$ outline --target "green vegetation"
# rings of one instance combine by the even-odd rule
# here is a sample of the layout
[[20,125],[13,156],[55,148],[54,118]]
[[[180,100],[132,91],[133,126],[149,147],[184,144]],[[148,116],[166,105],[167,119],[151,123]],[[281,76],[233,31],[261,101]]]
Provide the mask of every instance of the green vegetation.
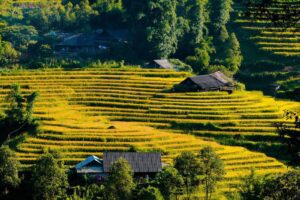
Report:
[[[2,67],[11,64],[21,64],[28,67],[50,67],[59,66],[66,67],[83,66],[98,60],[123,60],[135,64],[141,64],[153,59],[166,58],[173,58],[183,60],[192,66],[195,71],[205,73],[210,65],[222,65],[229,71],[235,72],[222,53],[229,37],[226,26],[230,19],[230,14],[232,10],[232,2],[226,0],[218,2],[192,0],[176,1],[178,0],[166,1],[162,0],[140,1],[127,0],[121,1],[72,1],[37,1],[33,4],[6,2],[1,2],[3,11],[0,15],[1,27],[0,35],[2,36],[3,44],[9,47],[2,55],[3,60]],[[106,41],[101,45],[108,46],[107,51],[98,51],[94,53],[81,52],[79,46],[75,54],[62,53],[57,49],[57,45],[69,36],[81,33],[97,33],[100,29],[116,31],[126,29],[131,37],[126,43],[117,42],[113,44]],[[17,14],[11,14],[10,9],[17,9]],[[86,37],[85,42],[88,47],[90,41]],[[214,38],[223,37],[217,42]],[[33,6],[40,9],[30,8]]]
[[138,194],[136,199],[153,200],[164,200],[164,199],[160,192],[157,188],[150,186],[149,187],[141,189]]
[[5,65],[13,63],[15,63],[18,58],[19,54],[13,47],[11,43],[10,42],[2,41],[2,39],[0,36],[0,65]]
[[202,162],[201,170],[201,174],[203,174],[203,179],[205,191],[205,198],[206,200],[210,200],[212,197],[212,193],[215,191],[216,187],[218,181],[222,180],[225,173],[224,168],[223,162],[211,147],[204,147],[200,152],[200,159]]
[[182,154],[175,159],[174,167],[175,167],[183,178],[184,182],[184,189],[187,199],[190,199],[193,189],[199,185],[199,176],[201,173],[201,164],[193,154],[189,152],[183,152]]
[[106,198],[110,200],[127,200],[132,199],[132,193],[135,186],[133,179],[133,172],[130,165],[128,163],[126,159],[122,158],[121,158],[112,164],[112,165],[110,169],[110,173],[106,181],[105,188]]
[[18,187],[21,181],[18,174],[19,161],[15,159],[17,158],[16,157],[15,153],[8,148],[6,147],[1,147],[0,150],[0,197],[7,195],[11,189]]
[[32,185],[34,193],[34,199],[41,199],[50,200],[64,197],[66,194],[66,189],[68,185],[67,178],[67,176],[63,167],[62,163],[60,163],[56,160],[52,154],[48,153],[49,154],[42,155],[37,161],[32,171]]
[[293,170],[281,175],[260,177],[255,174],[255,171],[252,171],[250,175],[244,178],[244,182],[238,189],[238,193],[230,198],[239,199],[253,200],[256,199],[287,199],[296,200],[300,194],[299,191],[298,186],[300,182],[300,177],[299,171]]
[[36,118],[32,117],[34,104],[37,97],[38,93],[34,92],[27,96],[22,96],[19,85],[13,84],[9,93],[6,98],[6,101],[10,104],[4,112],[4,116],[0,117],[0,127],[2,131],[0,138],[0,145],[7,139],[25,132],[36,133],[38,128],[38,124]]
[[184,182],[182,177],[179,173],[177,169],[173,167],[165,167],[162,172],[158,174],[156,178],[156,182],[165,200],[169,200],[174,199],[174,197],[178,198],[177,197],[181,192],[182,187]]

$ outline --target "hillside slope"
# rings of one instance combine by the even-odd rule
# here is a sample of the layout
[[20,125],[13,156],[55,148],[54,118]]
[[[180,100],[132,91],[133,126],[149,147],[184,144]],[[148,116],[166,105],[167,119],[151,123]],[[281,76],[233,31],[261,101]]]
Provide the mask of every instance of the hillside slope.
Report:
[[[299,23],[292,23],[289,16],[300,11],[300,0],[285,0],[283,1],[271,1],[270,5],[262,7],[256,6],[248,7],[240,1],[235,1],[233,17],[235,21],[231,23],[233,29],[237,34],[240,41],[242,50],[244,57],[243,65],[238,77],[242,81],[246,83],[248,89],[262,90],[269,95],[276,95],[280,97],[291,98],[299,100],[300,98],[293,90],[299,88],[300,82],[300,32]],[[281,85],[276,94],[275,89],[276,85]],[[262,13],[270,13],[268,16]],[[292,17],[296,20],[297,16]],[[284,15],[288,17],[283,18]],[[273,22],[269,19],[272,18]]]
[[[175,133],[183,129],[199,135],[205,134],[254,135],[258,137],[275,138],[273,122],[282,120],[281,109],[299,105],[291,102],[276,102],[272,98],[264,97],[260,92],[236,92],[231,95],[221,92],[191,93],[173,93],[168,90],[175,84],[183,80],[188,74],[165,70],[150,70],[134,68],[124,69],[95,69],[64,71],[60,70],[37,71],[3,72],[0,77],[0,95],[3,100],[12,83],[19,83],[25,93],[37,90],[40,94],[34,115],[42,120],[42,132],[36,136],[29,136],[16,147],[17,154],[24,167],[33,163],[40,154],[47,149],[58,149],[62,154],[67,165],[73,165],[91,154],[102,156],[103,151],[127,151],[132,148],[145,151],[163,151],[163,161],[168,162],[182,151],[190,151],[197,152],[204,146],[210,145],[214,147],[226,164],[227,175],[223,183],[224,189],[228,190],[230,186],[239,182],[241,176],[249,173],[250,169],[256,168],[259,173],[272,173],[285,171],[286,167],[275,159],[268,157],[264,154],[252,152],[242,147],[235,147],[223,146],[212,141],[206,141],[191,135]],[[6,103],[2,100],[1,109],[5,108]],[[163,128],[168,130],[159,130],[155,128]],[[108,122],[107,118],[113,122]]]

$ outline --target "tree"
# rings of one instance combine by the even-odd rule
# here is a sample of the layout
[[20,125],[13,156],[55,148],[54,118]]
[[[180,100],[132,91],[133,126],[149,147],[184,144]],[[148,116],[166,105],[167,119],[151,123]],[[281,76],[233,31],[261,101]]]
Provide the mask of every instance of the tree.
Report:
[[184,181],[185,191],[188,200],[189,199],[190,199],[193,188],[194,187],[199,185],[199,175],[201,175],[201,165],[197,158],[193,153],[189,152],[183,152],[182,154],[177,157],[176,157],[174,162],[175,162],[174,166],[182,176]]
[[296,165],[298,165],[300,162],[300,119],[297,113],[292,111],[286,110],[285,113],[285,118],[288,120],[294,120],[295,127],[294,125],[294,127],[289,126],[287,121],[286,123],[280,122],[274,123],[274,124],[277,129],[277,133],[282,143],[287,145],[288,149],[288,152],[291,157],[291,159],[290,163]]
[[163,171],[159,173],[156,177],[156,183],[162,194],[166,200],[170,200],[174,197],[173,196],[178,194],[182,188],[183,184],[183,179],[182,177],[176,169],[172,167],[168,167],[164,169],[163,170]]
[[263,189],[264,181],[262,177],[258,176],[257,175],[253,169],[252,169],[250,174],[244,178],[242,183],[239,187],[238,189],[239,193],[242,198],[243,199],[250,200],[254,200],[261,199],[261,194]]
[[204,181],[205,191],[205,199],[207,200],[211,199],[211,195],[214,191],[216,186],[216,183],[222,179],[225,173],[224,169],[224,165],[223,162],[211,147],[204,147],[200,152],[199,157],[200,155],[201,165],[201,173],[203,177],[202,180]]
[[20,179],[18,175],[18,169],[19,163],[14,152],[12,151],[7,147],[1,147],[0,150],[0,198],[1,196],[1,192],[4,196],[5,195],[9,192],[10,189],[15,188],[20,184]]
[[238,190],[240,195],[242,199],[252,200],[263,199],[268,200],[279,199],[298,200],[300,195],[299,184],[300,186],[300,171],[296,170],[288,171],[287,173],[274,176],[270,175],[267,175],[263,177],[260,177],[256,175],[254,170],[252,170],[249,176],[243,179],[243,183]]
[[225,26],[223,26],[220,28],[220,32],[218,37],[219,41],[221,41],[223,43],[228,40],[229,36],[228,32]]
[[114,200],[127,200],[131,198],[133,189],[135,188],[135,185],[133,179],[133,172],[130,165],[129,165],[127,160],[123,158],[120,158],[111,165],[109,175],[105,183],[106,193],[106,195],[107,199]]
[[[91,6],[100,14],[96,16],[94,26],[107,27],[115,27],[119,28],[126,22],[126,18],[124,15],[123,4],[123,0],[96,0],[96,2]],[[115,23],[110,23],[113,21]]]
[[209,3],[210,19],[213,29],[214,27],[215,32],[220,33],[220,31],[222,27],[226,29],[226,24],[229,22],[230,18],[230,14],[233,10],[232,7],[233,1],[231,0],[210,0]]
[[147,40],[149,47],[151,47],[149,52],[152,58],[167,58],[176,51],[177,47],[176,23],[177,22],[176,7],[176,0],[153,0],[148,3],[149,5],[149,11],[148,16],[151,21],[148,27],[146,28]]
[[182,0],[177,2],[177,6],[178,24],[177,28],[179,44],[178,54],[182,56],[182,57],[186,57],[187,55],[191,55],[196,47],[203,41],[205,34],[207,34],[205,23],[207,22],[205,7],[208,1],[194,0]]
[[148,186],[147,188],[143,188],[139,191],[137,196],[137,200],[164,200],[164,199],[160,191],[156,188],[152,186]]
[[194,71],[198,72],[202,70],[204,68],[209,66],[210,58],[209,52],[204,49],[196,48],[195,51],[195,56],[189,56],[186,58],[186,62],[192,66],[194,70]]
[[68,186],[67,176],[63,167],[63,164],[59,163],[58,162],[52,154],[48,153],[46,153],[39,158],[33,168],[32,175],[32,184],[34,192],[34,198],[37,199],[42,199],[49,200],[56,199],[62,197],[66,194],[66,189]]
[[125,2],[126,9],[129,16],[128,22],[129,20],[134,35],[135,42],[134,40],[136,50],[140,53],[143,52],[142,56],[150,58],[166,58],[176,51],[177,47],[177,39],[176,26],[177,22],[176,7],[176,0],[141,0],[139,1],[129,1]]
[[290,171],[285,174],[281,175],[277,175],[277,176],[270,179],[266,179],[265,183],[264,184],[264,188],[262,194],[262,198],[267,200],[278,199],[298,200],[300,196],[300,192],[299,188],[300,184],[300,171],[298,170],[292,170],[294,171]]
[[226,59],[225,59],[227,66],[228,69],[233,72],[237,72],[242,63],[243,57],[241,53],[240,46],[239,42],[234,32],[230,36],[227,46],[226,53]]
[[88,0],[84,0],[79,3],[79,5],[77,5],[74,7],[74,11],[76,16],[76,20],[74,26],[75,26],[74,28],[75,30],[86,31],[91,29],[91,18],[94,16],[98,14],[98,12],[93,10],[93,8],[89,5],[89,1]]
[[16,135],[23,132],[29,131],[36,132],[38,125],[36,119],[32,118],[34,104],[38,95],[37,91],[27,96],[22,95],[20,90],[20,86],[16,84],[13,84],[9,93],[5,100],[9,103],[8,109],[5,110],[4,114],[5,114],[4,118],[0,120],[0,127],[4,134],[0,136],[0,142],[4,141],[8,137]]
[[38,38],[38,33],[36,29],[32,26],[16,25],[12,25],[14,26],[9,26],[0,29],[0,34],[5,41],[10,41],[15,49],[22,52],[22,51],[26,51],[29,45],[36,42]]
[[60,2],[59,4],[57,1],[45,0],[47,1],[41,1],[40,4],[40,8],[38,9],[29,9],[29,10],[25,12],[26,18],[30,23],[33,26],[41,33],[46,33],[54,29],[60,28],[60,26],[62,22],[62,13],[63,7]]
[[6,65],[12,63],[14,63],[18,58],[20,54],[15,50],[10,42],[3,41],[0,35],[0,65]]

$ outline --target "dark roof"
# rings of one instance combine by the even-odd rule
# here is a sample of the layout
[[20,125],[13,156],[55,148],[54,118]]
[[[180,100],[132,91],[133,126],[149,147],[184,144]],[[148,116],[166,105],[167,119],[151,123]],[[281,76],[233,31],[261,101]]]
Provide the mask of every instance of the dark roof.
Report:
[[152,61],[160,67],[160,68],[169,69],[173,69],[173,67],[171,63],[166,59],[162,59],[158,60],[154,60]]
[[216,72],[208,75],[202,75],[190,77],[186,79],[186,80],[181,83],[183,83],[188,79],[192,81],[195,84],[199,86],[204,89],[209,89],[218,88],[226,86],[233,86],[232,82],[234,81],[221,72],[219,71]]
[[113,163],[121,157],[126,159],[131,166],[133,170],[134,173],[153,173],[158,172],[162,170],[161,155],[160,153],[147,153],[127,152],[105,152],[103,156],[103,161],[104,171],[108,173],[112,164]]
[[103,161],[96,156],[90,156],[84,160],[76,165],[75,168],[77,173],[99,173],[103,172]]
[[96,31],[88,33],[82,33],[74,34],[64,38],[64,40],[58,44],[57,45],[57,46],[78,47],[90,47],[97,46],[104,43],[113,42],[127,42],[129,39],[130,35],[128,31],[126,30],[103,30],[101,29]]

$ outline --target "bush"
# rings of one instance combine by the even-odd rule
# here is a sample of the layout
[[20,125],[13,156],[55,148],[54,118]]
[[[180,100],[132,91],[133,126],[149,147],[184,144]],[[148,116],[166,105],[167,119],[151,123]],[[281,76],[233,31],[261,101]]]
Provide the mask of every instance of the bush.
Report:
[[195,51],[195,56],[189,56],[186,58],[186,62],[194,68],[192,69],[196,72],[201,72],[205,67],[209,66],[210,61],[210,57],[208,52],[205,50],[198,48]]
[[172,128],[178,129],[189,130],[220,130],[220,128],[216,125],[212,123],[184,123],[176,122],[172,122],[171,124]]
[[146,187],[148,188],[144,188],[139,191],[137,196],[137,200],[164,200],[163,196],[162,195],[158,189],[154,187],[150,186]]
[[267,179],[265,182],[264,187],[262,194],[262,198],[268,200],[277,199],[281,199],[298,200],[300,196],[300,192],[299,188],[300,182],[300,171],[295,170],[287,173],[283,175],[280,175],[274,178]]
[[207,73],[208,74],[213,73],[217,71],[221,71],[228,76],[232,76],[233,74],[232,72],[228,70],[225,66],[221,65],[211,65],[209,66],[208,66],[204,68],[203,69],[203,73]]
[[175,70],[177,71],[181,71],[192,72],[193,70],[191,66],[185,63],[178,59],[169,59],[170,63],[173,65]]
[[246,88],[245,84],[238,82],[236,82],[235,85],[235,89],[238,91],[244,91]]
[[274,177],[269,175],[261,177],[256,174],[253,169],[250,174],[244,178],[244,182],[242,184],[238,189],[239,194],[242,199],[252,200],[261,199],[270,200],[277,199],[281,199],[298,200],[300,195],[299,187],[300,183],[300,174],[299,170],[295,170],[287,172],[286,174],[278,175]]

